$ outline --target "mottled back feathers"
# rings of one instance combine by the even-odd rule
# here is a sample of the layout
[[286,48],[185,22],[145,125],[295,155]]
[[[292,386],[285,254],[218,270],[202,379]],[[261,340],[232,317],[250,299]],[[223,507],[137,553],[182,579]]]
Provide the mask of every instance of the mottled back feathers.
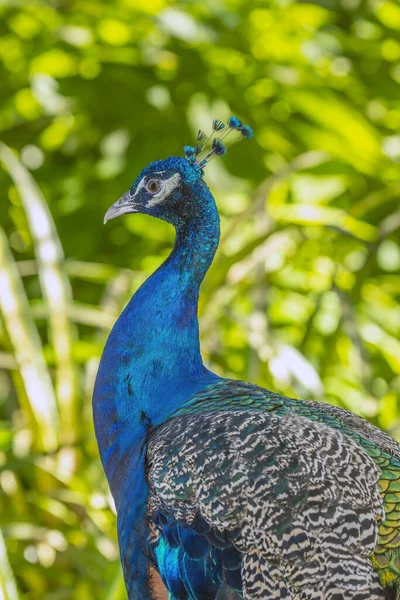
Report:
[[[191,561],[210,567],[215,563],[215,589],[202,577],[193,577],[196,590],[184,589],[189,598],[214,598],[220,585],[229,581],[248,598],[281,598],[309,600],[346,599],[368,600],[384,598],[369,557],[377,545],[378,522],[383,516],[382,503],[378,490],[379,470],[363,450],[341,433],[296,415],[278,416],[262,412],[243,410],[222,411],[172,418],[154,432],[149,439],[147,453],[150,494],[149,509],[153,518],[152,541],[157,561],[165,555],[166,545],[175,547],[176,565],[184,571]],[[164,580],[174,597],[183,597],[175,594],[168,579],[168,569],[164,569]],[[191,556],[191,545],[202,547],[199,557]],[[177,530],[175,540],[169,530]],[[188,579],[181,572],[180,580]],[[185,548],[185,534],[189,532]]]

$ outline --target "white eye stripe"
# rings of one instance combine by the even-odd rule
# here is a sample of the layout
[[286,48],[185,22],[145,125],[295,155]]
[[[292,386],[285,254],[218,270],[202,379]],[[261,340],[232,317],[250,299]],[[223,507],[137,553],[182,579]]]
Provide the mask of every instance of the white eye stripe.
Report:
[[[153,196],[148,203],[146,207],[152,207],[163,202],[173,191],[175,189],[179,186],[180,182],[180,174],[176,173],[168,179],[160,182],[161,186],[160,191],[153,195]],[[139,185],[144,181],[142,180]]]
[[135,198],[140,191],[145,185],[145,183],[146,177],[143,177],[141,181],[139,183],[133,196],[132,197],[132,201]]

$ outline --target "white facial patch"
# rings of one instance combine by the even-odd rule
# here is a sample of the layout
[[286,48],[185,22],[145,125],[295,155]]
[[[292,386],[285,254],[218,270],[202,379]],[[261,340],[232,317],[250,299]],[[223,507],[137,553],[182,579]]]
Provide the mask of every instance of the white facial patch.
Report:
[[145,183],[146,177],[143,177],[139,183],[134,194],[131,198],[131,201],[137,196],[140,191],[145,185]]
[[[155,194],[150,200],[147,205],[148,208],[152,207],[163,202],[175,189],[179,186],[181,177],[178,173],[176,173],[168,179],[161,182],[161,186],[160,191]],[[142,184],[143,180],[142,180],[137,188]]]

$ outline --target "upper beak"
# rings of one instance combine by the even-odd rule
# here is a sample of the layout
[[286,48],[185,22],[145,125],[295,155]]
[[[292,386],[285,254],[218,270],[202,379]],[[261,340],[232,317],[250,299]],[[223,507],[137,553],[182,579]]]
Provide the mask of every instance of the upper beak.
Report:
[[122,195],[120,199],[111,206],[107,211],[104,218],[104,225],[108,221],[118,216],[131,212],[135,212],[133,208],[134,205],[131,202],[131,197],[129,191]]

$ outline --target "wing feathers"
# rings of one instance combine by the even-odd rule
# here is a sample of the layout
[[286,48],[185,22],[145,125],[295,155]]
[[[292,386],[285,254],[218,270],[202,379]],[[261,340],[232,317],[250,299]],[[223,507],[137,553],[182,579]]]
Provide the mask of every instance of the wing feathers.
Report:
[[[153,433],[148,444],[148,459],[151,505],[166,514],[170,520],[179,520],[194,533],[179,541],[189,559],[197,553],[193,549],[203,536],[210,546],[221,551],[221,568],[225,569],[223,581],[233,589],[243,589],[246,598],[284,598],[300,600],[378,599],[383,597],[369,558],[377,545],[378,520],[384,516],[378,489],[379,470],[361,448],[339,432],[296,415],[279,416],[247,410],[178,417],[167,422]],[[185,585],[190,597],[199,598],[190,591],[191,577],[186,570]],[[196,575],[197,594],[208,581]],[[169,540],[164,527],[156,526],[156,534]],[[236,565],[241,559],[241,571]]]

